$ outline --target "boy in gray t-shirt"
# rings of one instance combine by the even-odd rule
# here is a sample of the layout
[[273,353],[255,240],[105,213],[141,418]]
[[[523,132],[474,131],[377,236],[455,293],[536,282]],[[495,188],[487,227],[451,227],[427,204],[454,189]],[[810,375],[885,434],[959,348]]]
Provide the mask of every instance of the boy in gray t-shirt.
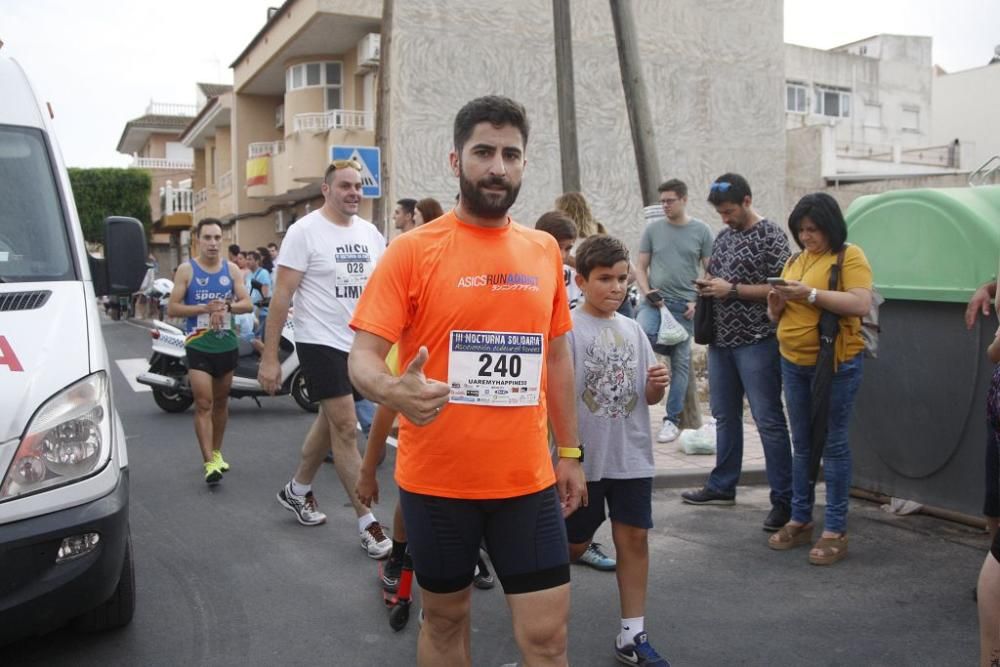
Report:
[[573,329],[567,335],[573,357],[579,433],[585,450],[582,462],[587,481],[589,502],[565,519],[571,560],[607,570],[615,569],[617,563],[603,554],[592,536],[604,521],[607,504],[617,556],[622,565],[619,581],[622,608],[620,632],[615,643],[616,658],[628,664],[667,665],[648,642],[644,626],[645,591],[636,592],[645,586],[649,562],[647,532],[652,527],[651,492],[654,469],[649,407],[662,399],[671,376],[665,365],[657,363],[647,336],[635,321],[616,313],[627,293],[629,266],[627,249],[618,239],[600,235],[586,238],[576,251],[576,282],[583,294],[583,302],[573,312]]

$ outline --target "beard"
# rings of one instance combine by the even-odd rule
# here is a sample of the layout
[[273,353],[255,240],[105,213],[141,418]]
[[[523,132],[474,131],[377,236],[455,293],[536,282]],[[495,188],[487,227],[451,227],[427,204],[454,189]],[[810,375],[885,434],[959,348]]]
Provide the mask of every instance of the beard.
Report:
[[[459,183],[463,206],[474,216],[482,218],[497,218],[505,216],[510,208],[515,202],[519,193],[520,185],[515,186],[506,179],[498,177],[489,177],[474,183],[466,178],[460,164],[459,175]],[[500,195],[483,193],[479,188],[487,187],[505,189],[505,194]]]

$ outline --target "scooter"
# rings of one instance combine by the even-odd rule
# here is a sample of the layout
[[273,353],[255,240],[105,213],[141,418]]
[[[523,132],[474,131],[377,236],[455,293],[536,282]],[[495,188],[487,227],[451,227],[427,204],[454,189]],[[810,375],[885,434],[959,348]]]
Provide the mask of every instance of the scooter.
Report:
[[[152,340],[152,352],[149,370],[136,376],[137,382],[151,387],[154,401],[163,410],[170,413],[184,412],[194,401],[188,375],[185,347],[185,334],[181,329],[155,319],[150,333]],[[318,412],[318,403],[310,400],[295,348],[293,323],[290,317],[282,329],[279,347],[279,360],[283,381],[275,395],[290,395],[302,409],[313,413]],[[241,354],[233,379],[230,396],[234,398],[251,397],[260,405],[258,397],[269,396],[257,380],[259,359],[250,349],[244,349],[245,343],[241,341]]]

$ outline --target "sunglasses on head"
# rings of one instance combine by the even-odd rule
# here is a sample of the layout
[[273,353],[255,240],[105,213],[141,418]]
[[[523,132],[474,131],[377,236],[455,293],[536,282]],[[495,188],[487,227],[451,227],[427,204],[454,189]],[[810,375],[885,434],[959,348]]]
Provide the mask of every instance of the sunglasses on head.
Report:
[[732,186],[732,184],[728,182],[715,182],[711,184],[710,189],[711,192],[719,192],[724,193],[729,191]]
[[338,160],[333,160],[330,164],[335,169],[351,168],[362,172],[362,166],[357,160],[351,159],[342,159]]

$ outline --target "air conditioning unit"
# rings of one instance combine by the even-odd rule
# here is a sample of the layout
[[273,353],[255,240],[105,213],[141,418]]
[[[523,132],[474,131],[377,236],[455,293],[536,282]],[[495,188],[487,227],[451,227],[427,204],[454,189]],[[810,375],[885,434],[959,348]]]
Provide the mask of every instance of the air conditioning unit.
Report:
[[380,58],[380,35],[377,33],[369,33],[362,38],[358,44],[358,67],[368,69],[378,67]]
[[275,107],[275,128],[284,128],[284,105],[282,104]]

